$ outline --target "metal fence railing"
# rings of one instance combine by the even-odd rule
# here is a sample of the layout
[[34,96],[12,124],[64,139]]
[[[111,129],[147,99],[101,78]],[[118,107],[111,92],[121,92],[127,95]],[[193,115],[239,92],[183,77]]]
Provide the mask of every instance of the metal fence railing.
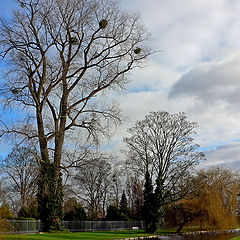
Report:
[[37,233],[41,231],[42,231],[42,224],[41,220],[7,220],[10,226],[11,224],[12,233],[18,233],[16,234],[23,233]]
[[143,229],[143,223],[140,221],[64,221],[64,227],[72,232],[91,231],[97,231],[116,230],[125,230],[135,228]]
[[[72,232],[94,231],[120,230],[135,229],[142,229],[143,227],[143,222],[139,221],[63,221],[64,228],[68,229]],[[37,233],[42,231],[43,223],[41,220],[7,220],[8,225],[11,226],[8,231],[9,235],[11,233],[18,234]]]

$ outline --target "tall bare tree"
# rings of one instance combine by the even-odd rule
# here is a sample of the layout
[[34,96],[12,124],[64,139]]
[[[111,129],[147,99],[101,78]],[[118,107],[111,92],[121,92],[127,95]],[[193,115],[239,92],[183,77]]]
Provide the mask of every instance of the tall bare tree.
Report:
[[36,196],[37,184],[38,166],[39,156],[36,149],[28,147],[20,147],[15,149],[6,157],[4,159],[0,164],[0,173],[2,177],[3,182],[5,182],[5,187],[7,187],[8,191],[12,193],[16,197],[17,196],[20,200],[20,207],[27,207]]
[[1,87],[1,99],[5,101],[5,106],[10,104],[26,109],[25,123],[18,124],[1,121],[1,131],[0,136],[19,134],[27,138],[38,138],[42,160],[38,187],[38,195],[41,217],[46,223],[46,228],[60,228],[62,215],[62,192],[60,167],[62,158],[62,151],[66,136],[73,134],[76,129],[81,129],[79,134],[83,135],[87,133],[88,139],[92,139],[98,142],[102,135],[108,134],[108,127],[110,123],[120,123],[121,115],[117,106],[112,104],[109,99],[103,104],[103,95],[112,90],[124,88],[127,82],[127,75],[133,68],[141,67],[145,59],[151,52],[149,45],[149,34],[139,20],[139,16],[119,9],[119,3],[113,0],[17,0],[20,6],[18,10],[13,12],[13,17],[11,21],[1,20],[0,35],[0,53],[6,64],[8,71],[6,75],[5,82]]
[[181,198],[186,194],[189,189],[189,187],[185,180],[188,174],[199,161],[204,159],[204,154],[196,150],[200,147],[194,143],[193,137],[197,124],[193,122],[188,121],[185,113],[172,114],[162,111],[157,112],[152,112],[148,115],[146,115],[144,120],[136,122],[135,126],[129,129],[130,137],[124,139],[125,142],[128,148],[127,154],[128,160],[128,165],[135,171],[143,176],[148,172],[151,178],[156,180],[155,199],[155,205],[156,221],[162,213],[162,206],[166,204]]
[[111,193],[111,198],[110,202],[111,202],[118,207],[119,207],[121,196],[123,188],[123,178],[124,176],[122,166],[118,164],[116,164],[113,170],[113,176],[111,189],[112,195]]

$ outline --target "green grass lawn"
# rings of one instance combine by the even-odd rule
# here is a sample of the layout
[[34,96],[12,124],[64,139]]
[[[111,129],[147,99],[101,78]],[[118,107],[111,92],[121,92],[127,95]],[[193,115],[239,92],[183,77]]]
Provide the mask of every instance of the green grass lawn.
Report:
[[39,234],[19,235],[15,235],[3,237],[1,238],[1,235],[0,238],[1,240],[5,239],[8,240],[56,240],[92,240],[98,239],[103,240],[109,240],[121,238],[127,238],[132,237],[143,236],[154,235],[152,234],[145,234],[144,231],[136,231],[128,230],[130,231],[123,230],[125,231],[118,231],[98,232],[88,232],[68,233],[49,233]]
[[[67,233],[49,233],[39,234],[19,235],[15,235],[1,236],[0,234],[0,240],[93,240],[97,239],[102,240],[108,240],[133,237],[144,236],[155,235],[153,234],[145,234],[143,230],[124,230],[120,231],[111,231],[93,232],[89,232]],[[169,228],[167,229],[161,229],[157,231],[156,235],[162,235],[166,234],[175,233],[176,232],[176,228]],[[183,229],[183,232],[187,232],[200,230],[198,228],[188,227],[187,227]],[[240,240],[240,237],[236,237],[232,239],[230,240]]]

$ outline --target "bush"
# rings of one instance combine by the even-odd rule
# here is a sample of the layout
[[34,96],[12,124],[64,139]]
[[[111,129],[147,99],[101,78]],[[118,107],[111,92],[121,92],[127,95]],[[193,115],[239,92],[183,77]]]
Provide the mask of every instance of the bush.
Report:
[[30,203],[29,206],[24,206],[19,210],[18,215],[19,218],[31,219],[35,219],[38,218],[39,214],[38,211],[38,206],[36,198],[35,200]]
[[0,219],[13,219],[14,217],[13,213],[12,212],[7,205],[6,206],[5,204],[1,206],[0,209]]
[[8,232],[12,232],[14,231],[14,227],[5,219],[0,217],[0,235]]
[[77,202],[74,198],[70,198],[64,205],[64,216],[63,220],[68,221],[83,221],[87,219],[86,213],[84,209],[81,204],[77,203]]
[[7,221],[7,217],[9,220],[9,218],[13,218],[13,214],[9,208],[5,205],[4,205],[0,207],[0,238],[7,232],[13,232],[14,230],[13,226],[8,222],[10,221]]
[[115,205],[110,205],[107,210],[107,214],[105,218],[105,220],[110,221],[128,221],[129,219],[125,214],[121,213],[121,210]]

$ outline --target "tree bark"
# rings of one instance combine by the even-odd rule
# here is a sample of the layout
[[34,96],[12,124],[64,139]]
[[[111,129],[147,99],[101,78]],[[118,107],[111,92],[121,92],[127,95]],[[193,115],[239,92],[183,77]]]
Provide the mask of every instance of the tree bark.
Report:
[[[41,220],[44,222],[44,231],[55,230],[62,230],[62,207],[63,197],[62,182],[60,170],[61,154],[62,149],[62,145],[55,147],[58,151],[55,151],[55,158],[53,163],[50,163],[47,143],[47,139],[44,133],[44,127],[41,113],[37,111],[38,130],[40,147],[41,153],[41,158],[39,175],[38,184],[38,194],[37,196],[38,200],[39,212]],[[61,141],[63,142],[65,136],[61,136]]]

